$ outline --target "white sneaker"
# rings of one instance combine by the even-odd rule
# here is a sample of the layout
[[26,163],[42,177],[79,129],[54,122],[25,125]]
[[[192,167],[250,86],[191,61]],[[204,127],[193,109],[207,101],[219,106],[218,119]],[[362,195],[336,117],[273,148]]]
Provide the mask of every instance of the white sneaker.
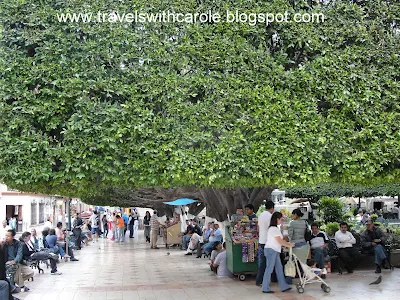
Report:
[[327,272],[326,268],[323,268],[322,270],[322,274],[326,275],[327,273]]
[[56,271],[58,272],[51,273],[51,275],[60,275],[63,273]]

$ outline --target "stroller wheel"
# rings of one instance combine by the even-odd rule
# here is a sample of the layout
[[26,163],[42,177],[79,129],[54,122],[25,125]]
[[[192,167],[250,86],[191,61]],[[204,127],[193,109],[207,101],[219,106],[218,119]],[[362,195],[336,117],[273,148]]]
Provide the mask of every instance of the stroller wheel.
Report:
[[327,293],[329,293],[331,289],[330,289],[329,285],[328,287],[325,283],[322,283],[321,286],[322,290]]
[[304,293],[304,288],[300,287],[297,287],[298,294],[299,293],[301,294]]

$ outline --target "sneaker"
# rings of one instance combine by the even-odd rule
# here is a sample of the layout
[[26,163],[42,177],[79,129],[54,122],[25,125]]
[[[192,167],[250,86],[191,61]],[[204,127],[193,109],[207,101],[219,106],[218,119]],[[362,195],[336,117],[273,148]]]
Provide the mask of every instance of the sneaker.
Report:
[[80,261],[78,259],[74,258],[73,258],[69,261]]
[[193,253],[189,252],[184,255],[193,255],[191,254]]
[[29,288],[25,286],[26,287],[22,287],[21,290],[21,291],[25,292],[29,292],[31,290]]
[[62,273],[57,271],[55,272],[51,272],[51,275],[61,275]]
[[325,275],[327,274],[327,272],[326,268],[323,268],[322,270],[322,274]]

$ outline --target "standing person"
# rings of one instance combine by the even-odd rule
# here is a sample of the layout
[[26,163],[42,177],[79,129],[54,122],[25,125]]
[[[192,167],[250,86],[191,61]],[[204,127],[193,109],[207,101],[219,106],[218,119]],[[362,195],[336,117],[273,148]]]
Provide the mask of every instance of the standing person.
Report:
[[99,218],[97,210],[96,212],[95,210],[90,218],[91,222],[92,234],[94,234],[94,236],[93,240],[96,242],[98,241],[99,233],[100,218]]
[[79,250],[81,249],[82,237],[82,230],[83,222],[78,212],[76,215],[76,218],[73,225],[73,233],[76,238],[76,241],[75,241],[77,249]]
[[151,216],[149,211],[146,211],[144,218],[144,235],[146,239],[146,242],[150,243],[150,228],[151,230],[150,224]]
[[248,216],[249,220],[251,220],[255,218],[257,218],[257,217],[254,211],[254,206],[251,204],[247,204],[245,207],[246,215]]
[[270,200],[265,203],[265,211],[261,213],[258,219],[259,240],[258,253],[258,269],[256,279],[256,285],[261,287],[266,267],[266,258],[264,254],[264,249],[267,238],[268,231],[270,224],[271,218],[274,211],[274,205],[275,205],[273,201]]
[[116,242],[120,242],[120,243],[124,241],[124,222],[122,218],[118,215],[116,217]]
[[275,268],[275,270],[281,292],[285,292],[291,290],[291,287],[286,283],[280,256],[282,246],[290,248],[294,246],[294,243],[289,243],[284,240],[281,232],[278,227],[283,221],[283,215],[279,212],[274,212],[271,218],[270,222],[270,226],[267,233],[267,239],[264,250],[267,263],[266,269],[264,275],[262,286],[263,293],[274,293],[270,288],[271,275]]
[[103,229],[104,235],[104,236],[102,237],[107,238],[108,232],[108,227],[107,216],[105,213],[102,218]]
[[[305,235],[308,228],[308,224],[306,220],[300,219],[304,215],[299,208],[292,210],[292,221],[289,223],[288,234],[289,241],[294,243],[295,245],[293,248],[293,254],[295,254],[300,261],[306,264],[308,256],[309,258],[310,247],[309,243],[305,240]],[[287,277],[288,284],[291,284],[293,278]]]
[[129,217],[128,223],[129,227],[129,233],[130,231],[129,238],[133,238],[134,230],[134,222],[133,213],[132,211]]
[[150,221],[151,231],[151,249],[160,249],[157,247],[157,243],[158,237],[160,224],[158,220],[157,212],[155,209],[153,212],[153,216],[152,216]]
[[124,222],[124,238],[126,233],[127,232],[129,220],[129,217],[125,212],[122,216],[122,218]]
[[117,237],[117,216],[115,211],[113,214],[111,223],[113,235],[112,240],[115,240]]

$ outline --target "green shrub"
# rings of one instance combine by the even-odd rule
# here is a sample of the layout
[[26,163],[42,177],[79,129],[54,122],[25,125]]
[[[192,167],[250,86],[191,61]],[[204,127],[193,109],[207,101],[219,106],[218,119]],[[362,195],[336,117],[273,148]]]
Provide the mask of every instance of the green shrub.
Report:
[[339,223],[337,222],[331,222],[326,225],[326,232],[329,236],[333,236],[340,228]]
[[378,219],[378,215],[376,214],[372,214],[370,217],[372,222],[374,222]]
[[319,208],[320,214],[325,223],[336,222],[343,219],[344,211],[344,205],[342,201],[340,199],[336,198],[323,197],[319,202]]
[[353,215],[351,212],[347,212],[349,213],[345,213],[343,216],[342,220],[348,223],[352,220],[354,216]]

